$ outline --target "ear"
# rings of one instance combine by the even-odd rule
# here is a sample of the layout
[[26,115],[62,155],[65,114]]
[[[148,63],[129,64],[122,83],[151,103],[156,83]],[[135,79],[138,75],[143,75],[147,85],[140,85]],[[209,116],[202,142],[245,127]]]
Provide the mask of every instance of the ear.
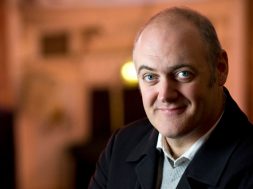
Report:
[[217,70],[218,74],[217,79],[219,85],[222,86],[224,85],[227,79],[229,67],[228,66],[228,59],[227,54],[225,50],[222,50],[222,51],[219,55],[217,66]]

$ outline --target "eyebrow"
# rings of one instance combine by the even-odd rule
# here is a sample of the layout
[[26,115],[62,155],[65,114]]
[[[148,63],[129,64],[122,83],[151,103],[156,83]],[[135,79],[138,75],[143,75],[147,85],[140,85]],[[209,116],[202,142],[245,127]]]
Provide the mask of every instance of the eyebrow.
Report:
[[[169,68],[170,71],[176,70],[182,68],[183,67],[187,67],[193,69],[194,70],[196,69],[192,68],[194,67],[188,64],[177,64],[179,65],[175,65]],[[145,65],[141,65],[138,69],[137,75],[138,74],[142,71],[140,70],[143,70],[156,71],[156,69],[150,67]]]
[[143,70],[155,71],[155,69],[145,65],[141,65],[138,69],[137,75],[138,74],[142,71],[140,70]]

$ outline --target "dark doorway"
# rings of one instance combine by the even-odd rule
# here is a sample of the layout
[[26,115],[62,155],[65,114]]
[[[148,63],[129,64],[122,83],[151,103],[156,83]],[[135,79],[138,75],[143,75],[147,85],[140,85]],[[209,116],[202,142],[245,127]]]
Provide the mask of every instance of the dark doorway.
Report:
[[107,136],[110,135],[111,130],[110,125],[111,125],[110,116],[110,97],[109,90],[107,89],[94,89],[92,92],[91,96],[92,110],[91,109],[92,114],[92,118],[91,122],[92,126],[92,134],[95,138],[103,136]]
[[145,117],[145,112],[143,107],[141,95],[139,90],[137,86],[136,88],[125,88],[123,92],[124,108],[124,124],[127,124],[141,118]]

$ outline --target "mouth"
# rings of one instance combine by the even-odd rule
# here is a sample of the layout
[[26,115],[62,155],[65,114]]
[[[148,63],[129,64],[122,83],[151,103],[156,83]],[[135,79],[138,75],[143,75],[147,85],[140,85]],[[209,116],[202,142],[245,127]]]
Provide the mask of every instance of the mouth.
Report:
[[183,111],[184,113],[187,107],[188,106],[184,105],[182,106],[178,106],[164,107],[160,107],[156,108],[156,111],[158,111],[167,115],[178,115],[183,113]]

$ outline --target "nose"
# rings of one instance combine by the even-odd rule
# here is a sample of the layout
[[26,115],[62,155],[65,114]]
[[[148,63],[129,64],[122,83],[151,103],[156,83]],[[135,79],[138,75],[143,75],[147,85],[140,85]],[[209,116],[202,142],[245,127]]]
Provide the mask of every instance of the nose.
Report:
[[179,93],[178,91],[176,82],[168,78],[164,79],[162,79],[159,84],[158,89],[158,100],[164,103],[169,102],[173,102],[177,100]]

